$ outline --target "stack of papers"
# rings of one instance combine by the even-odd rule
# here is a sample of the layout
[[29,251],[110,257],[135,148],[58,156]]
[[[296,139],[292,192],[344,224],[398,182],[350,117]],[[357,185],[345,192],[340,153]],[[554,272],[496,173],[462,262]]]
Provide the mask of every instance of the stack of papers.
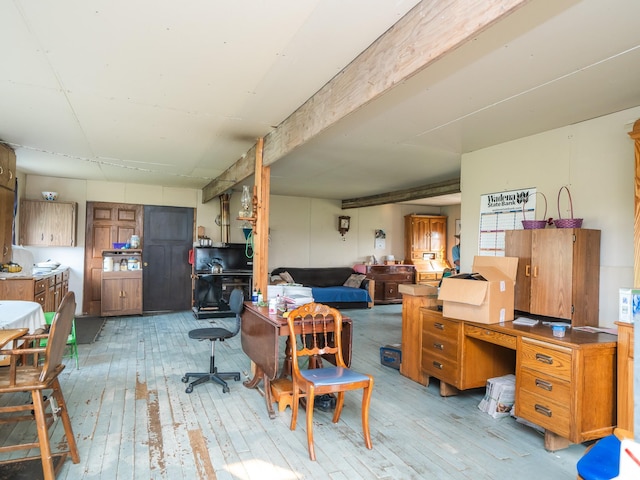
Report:
[[525,317],[517,317],[513,322],[514,325],[533,326],[539,323],[539,321],[534,319],[532,319]]
[[290,295],[284,295],[284,299],[287,305],[287,309],[290,310],[293,308],[310,303],[314,301],[313,297],[305,295],[292,294]]

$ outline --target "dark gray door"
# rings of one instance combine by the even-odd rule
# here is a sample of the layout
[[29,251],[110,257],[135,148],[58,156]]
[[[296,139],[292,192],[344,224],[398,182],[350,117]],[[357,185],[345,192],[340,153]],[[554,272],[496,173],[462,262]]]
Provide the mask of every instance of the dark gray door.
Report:
[[194,209],[182,207],[144,206],[144,232],[142,240],[143,256],[143,308],[144,312],[165,311],[191,310],[191,267],[188,261],[189,251],[193,246],[194,236]]

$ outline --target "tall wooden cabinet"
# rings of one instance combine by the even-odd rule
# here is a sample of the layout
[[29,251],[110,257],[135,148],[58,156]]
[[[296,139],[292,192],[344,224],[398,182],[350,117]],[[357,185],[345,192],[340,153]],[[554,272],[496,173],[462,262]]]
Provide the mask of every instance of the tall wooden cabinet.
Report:
[[16,175],[15,177],[16,159],[14,151],[9,147],[0,143],[0,248],[0,263],[5,263],[11,261],[12,257],[11,247],[12,243],[13,209]]
[[38,246],[76,246],[77,204],[73,202],[43,201],[29,200],[22,200],[20,214],[20,241],[21,245]]
[[515,289],[515,309],[523,312],[569,320],[575,326],[599,326],[600,231],[585,229],[551,229],[517,230],[506,231],[505,240],[505,255],[519,257],[519,261]]
[[142,315],[142,289],[141,250],[105,250],[102,257],[110,259],[111,270],[102,271],[101,291],[101,316]]
[[443,270],[449,266],[446,261],[447,251],[447,217],[415,214],[405,215],[405,263],[416,265],[416,283],[436,280],[441,278]]

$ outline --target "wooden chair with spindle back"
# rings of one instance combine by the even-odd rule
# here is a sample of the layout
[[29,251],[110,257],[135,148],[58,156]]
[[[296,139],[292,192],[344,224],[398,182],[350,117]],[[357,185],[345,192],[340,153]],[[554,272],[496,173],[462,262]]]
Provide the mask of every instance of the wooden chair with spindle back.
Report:
[[[291,350],[293,395],[292,402],[292,413],[290,429],[295,431],[300,397],[306,398],[306,421],[308,450],[311,460],[316,460],[313,437],[313,422],[314,400],[316,395],[336,394],[337,398],[333,419],[333,424],[338,422],[343,408],[345,391],[363,389],[361,417],[365,444],[368,449],[372,448],[369,426],[369,408],[374,382],[372,375],[359,373],[347,367],[342,356],[342,316],[337,309],[319,303],[309,303],[290,312],[287,318],[289,331],[289,345]],[[335,359],[335,366],[303,369],[300,364],[305,358],[309,358],[309,365],[319,364],[313,360],[328,354]]]

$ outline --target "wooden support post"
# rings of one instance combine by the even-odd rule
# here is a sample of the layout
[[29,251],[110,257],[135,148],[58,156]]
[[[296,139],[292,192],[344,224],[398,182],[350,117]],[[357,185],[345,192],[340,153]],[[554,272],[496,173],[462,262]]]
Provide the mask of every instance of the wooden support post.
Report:
[[256,198],[256,207],[254,213],[255,221],[253,234],[254,240],[254,252],[253,275],[254,283],[263,293],[265,300],[267,297],[268,273],[268,247],[269,225],[269,205],[270,183],[270,167],[263,167],[263,150],[264,140],[259,138],[256,147],[255,172],[255,185],[254,194]]

